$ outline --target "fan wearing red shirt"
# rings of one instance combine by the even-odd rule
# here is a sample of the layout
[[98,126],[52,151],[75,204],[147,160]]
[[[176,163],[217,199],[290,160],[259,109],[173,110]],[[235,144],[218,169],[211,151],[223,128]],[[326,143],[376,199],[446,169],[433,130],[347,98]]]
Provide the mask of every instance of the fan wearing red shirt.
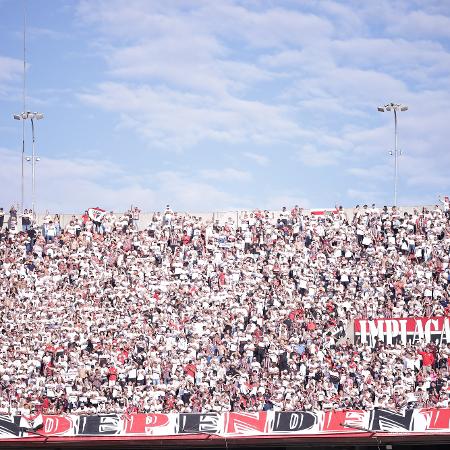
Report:
[[435,361],[435,357],[431,351],[426,351],[419,350],[417,353],[422,356],[422,367],[424,371],[428,373],[431,372],[432,367]]
[[304,313],[303,309],[299,308],[300,309],[296,309],[290,312],[288,317],[291,321],[302,320],[303,318]]
[[170,411],[175,408],[176,402],[175,398],[171,394],[166,398],[165,399],[165,409],[166,411]]
[[114,366],[110,366],[108,372],[109,386],[112,387],[115,385],[117,378],[117,370]]
[[42,398],[41,403],[42,412],[47,413],[48,410],[50,406],[50,402],[47,396],[45,394]]
[[221,270],[218,277],[218,282],[219,286],[224,286],[225,282],[225,274],[223,270]]
[[[128,351],[124,350],[121,350],[117,358],[117,359],[122,365],[124,364],[128,357]],[[112,368],[116,370],[114,367]],[[117,374],[117,371],[116,372]]]
[[182,241],[182,245],[186,245],[189,244],[191,239],[190,236],[187,235],[187,231],[184,231],[181,241]]
[[188,377],[192,378],[192,382],[196,381],[195,380],[196,371],[196,367],[192,360],[190,360],[188,364],[184,367],[184,371],[186,375],[186,377]]

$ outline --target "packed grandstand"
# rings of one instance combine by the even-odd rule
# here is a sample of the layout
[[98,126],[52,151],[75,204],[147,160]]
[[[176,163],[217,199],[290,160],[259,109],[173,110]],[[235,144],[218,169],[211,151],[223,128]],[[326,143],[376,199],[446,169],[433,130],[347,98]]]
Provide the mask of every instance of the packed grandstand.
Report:
[[[405,211],[397,207],[358,206],[351,215],[339,208],[329,214],[310,214],[297,207],[283,209],[276,216],[257,210],[218,221],[172,211],[170,207],[153,215],[149,224],[142,227],[137,209],[119,216],[95,209],[62,225],[58,216],[47,216],[38,224],[29,210],[23,216],[12,208],[5,222],[0,217],[0,315],[0,414],[31,416],[38,414],[71,414],[339,410],[384,408],[403,412],[413,408],[448,407],[450,391],[450,338],[446,316],[450,316],[449,289],[450,216],[447,198],[439,206]],[[390,324],[390,337],[387,328],[377,328],[381,319]],[[410,320],[416,323],[411,332],[407,327]]]

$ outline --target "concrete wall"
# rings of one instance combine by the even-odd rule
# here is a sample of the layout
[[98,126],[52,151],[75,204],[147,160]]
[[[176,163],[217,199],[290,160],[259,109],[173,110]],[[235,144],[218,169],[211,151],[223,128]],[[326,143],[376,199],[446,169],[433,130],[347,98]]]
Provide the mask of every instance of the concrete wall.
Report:
[[[218,220],[221,224],[230,219],[239,224],[246,213],[250,213],[254,210],[233,210],[229,211],[222,211],[198,213],[187,213],[192,216],[199,217],[204,221],[214,221]],[[140,213],[139,227],[142,229],[148,226],[153,216],[154,212]],[[72,218],[73,214],[61,214],[60,217],[62,227],[65,227],[69,223]],[[407,212],[411,214],[415,208],[420,210],[425,206],[400,207],[399,209],[401,213]],[[345,212],[350,219],[353,217],[355,209],[353,208],[344,208]],[[274,220],[279,217],[281,210],[276,211],[270,211],[270,217]],[[43,213],[42,214],[37,215],[37,223],[42,224],[44,217]],[[305,209],[303,214],[309,215],[311,210]],[[433,209],[435,205],[426,205],[425,208]],[[9,215],[5,214],[5,224],[8,222]],[[81,214],[75,214],[76,217],[81,217]]]

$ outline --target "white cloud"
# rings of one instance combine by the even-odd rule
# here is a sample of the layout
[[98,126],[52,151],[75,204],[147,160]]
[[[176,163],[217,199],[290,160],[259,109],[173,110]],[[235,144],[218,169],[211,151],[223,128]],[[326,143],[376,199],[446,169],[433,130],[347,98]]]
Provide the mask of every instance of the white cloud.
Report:
[[202,36],[193,36],[189,39],[180,39],[175,35],[165,36],[132,46],[117,48],[106,54],[111,75],[125,79],[140,79],[148,81],[153,79],[157,82],[169,83],[175,86],[197,90],[203,92],[214,92],[220,94],[224,93],[227,86],[227,80],[219,72],[214,63],[215,58],[221,55],[221,47],[212,37]]
[[418,38],[423,38],[450,37],[450,17],[439,14],[430,14],[424,11],[418,11],[416,10],[399,16],[395,22],[391,23],[387,30],[390,33],[398,35],[407,35]]
[[357,37],[357,38],[335,41],[330,43],[331,50],[339,64],[351,60],[353,64],[362,67],[378,67],[391,73],[395,73],[397,76],[408,75],[405,71],[418,67],[426,73],[432,68],[436,71],[443,69],[448,69],[450,56],[442,45],[437,42],[425,41],[409,41],[403,38],[396,39]]
[[[431,158],[427,155],[416,156],[414,155],[406,155],[401,159],[400,174],[404,176],[407,185],[412,186],[425,186],[430,189],[436,189],[437,191],[442,193],[450,188],[450,179],[447,174],[447,168],[450,167],[450,156],[441,156],[438,158]],[[444,167],[444,172],[441,168]]]
[[227,59],[227,51],[213,36],[197,35],[181,38],[176,35],[171,34],[130,46],[113,49],[105,48],[107,61],[110,68],[109,72],[111,76],[129,80],[132,79],[150,81],[157,83],[168,84],[180,88],[186,88],[199,92],[210,93],[221,96],[230,91],[242,91],[255,82],[270,81],[275,75],[260,68],[255,64]]
[[370,204],[375,203],[379,205],[382,200],[386,197],[386,193],[381,191],[373,190],[361,189],[363,190],[355,189],[348,189],[347,192],[348,197],[357,201],[361,202],[365,204]]
[[9,57],[5,57],[0,55],[0,82],[12,81],[16,77],[23,72],[23,62],[17,59],[14,59]]
[[301,93],[307,97],[320,95],[326,98],[341,98],[341,104],[349,109],[356,109],[367,108],[378,104],[380,99],[380,95],[390,98],[396,96],[401,99],[408,90],[404,82],[386,73],[381,72],[374,69],[364,70],[358,68],[348,67],[336,67],[318,77],[302,79],[296,83],[295,91]]
[[[284,190],[272,189],[270,196],[262,202],[250,194],[240,191],[235,194],[219,189],[214,181],[225,178],[231,181],[249,182],[251,175],[247,172],[225,167],[223,171],[204,171],[197,175],[187,171],[171,170],[161,170],[133,176],[118,165],[107,160],[73,159],[59,159],[42,157],[38,164],[36,172],[36,203],[38,212],[48,211],[52,213],[78,213],[93,205],[117,212],[125,211],[133,204],[145,211],[161,210],[168,202],[176,211],[207,212],[252,209],[258,206],[263,208],[280,209],[282,205],[291,206],[298,203],[307,208],[309,204],[303,195]],[[0,147],[0,159],[4,173],[2,199],[4,208],[20,203],[20,154]],[[31,207],[31,173],[27,165],[25,175],[25,207]]]
[[319,167],[326,166],[337,165],[341,157],[341,153],[336,150],[320,150],[313,145],[309,144],[305,144],[297,153],[297,158],[305,165],[311,167]]
[[231,2],[213,2],[207,1],[187,3],[164,2],[164,7],[156,2],[148,2],[140,0],[123,1],[119,0],[99,1],[90,0],[79,2],[78,15],[82,21],[99,26],[104,33],[112,36],[134,38],[144,35],[152,37],[165,33],[189,36],[202,33],[208,34],[215,33],[223,39],[239,39],[256,48],[276,47],[291,44],[303,45],[330,35],[333,31],[333,26],[329,20],[310,13],[304,13],[290,9],[267,7],[253,9]]
[[284,206],[288,208],[293,208],[296,204],[303,208],[310,208],[311,206],[309,201],[304,195],[293,192],[285,191],[286,192],[281,192],[272,194],[264,201],[262,207],[266,209],[278,211]]
[[17,80],[22,80],[21,75],[23,72],[23,64],[20,60],[0,55],[0,96],[5,96],[11,93],[13,89],[15,82],[17,85]]
[[377,181],[381,181],[385,182],[390,179],[393,179],[393,166],[389,166],[386,162],[386,164],[379,164],[368,167],[351,167],[347,169],[348,173],[357,177],[361,178],[365,180]]
[[221,169],[209,169],[201,170],[200,174],[204,179],[215,180],[225,182],[231,182],[235,181],[242,182],[247,182],[252,180],[252,175],[249,171],[244,171],[232,168],[225,168]]
[[270,160],[267,156],[260,154],[252,152],[244,152],[243,155],[244,156],[257,164],[261,166],[266,166],[268,165]]
[[246,202],[245,197],[240,198],[236,198],[229,194],[219,190],[211,184],[201,181],[181,172],[173,171],[165,171],[157,173],[157,179],[159,183],[159,189],[165,194],[165,198],[169,199],[169,203],[179,210],[201,212],[214,211],[220,209],[224,210],[234,209],[238,206],[242,208],[247,205],[250,201]]
[[[50,28],[36,27],[28,27],[27,30],[28,39],[44,38],[58,40],[69,38],[69,34],[64,33]],[[17,35],[23,40],[23,34],[21,33]]]
[[[58,159],[42,157],[38,164],[36,172],[36,195],[38,211],[65,212],[79,212],[91,206],[101,206],[109,210],[122,211],[129,208],[131,204],[138,205],[145,211],[160,210],[168,202],[176,209],[200,212],[213,211],[219,208],[230,208],[237,205],[241,207],[247,205],[245,196],[234,197],[203,181],[198,181],[190,174],[172,171],[163,171],[151,173],[146,176],[132,176],[116,164],[103,160]],[[20,201],[20,155],[7,149],[0,149],[0,159],[2,166],[2,171],[5,175],[3,180],[2,199],[5,207]],[[30,206],[31,199],[29,167],[25,173],[26,193],[25,206]]]
[[257,48],[265,48],[280,47],[286,45],[304,45],[330,36],[334,29],[330,21],[314,14],[302,13],[298,11],[280,8],[268,8],[262,11],[255,11],[239,6],[224,2],[216,2],[213,10],[204,10],[213,20],[209,22],[211,27],[226,37],[233,31],[250,45]]
[[257,101],[243,100],[229,96],[217,98],[185,93],[165,88],[154,89],[148,86],[129,86],[122,83],[101,83],[97,91],[79,94],[79,98],[85,103],[121,114],[121,125],[137,132],[148,140],[151,145],[181,150],[206,140],[234,143],[248,142],[263,143],[287,141],[297,136],[304,136],[305,132],[289,118],[289,111],[282,107],[268,105]]
[[326,15],[331,20],[334,25],[335,33],[341,36],[345,36],[347,38],[353,35],[362,33],[366,29],[364,22],[356,11],[356,8],[352,8],[351,5],[347,5],[334,1],[322,0],[317,5],[318,9]]

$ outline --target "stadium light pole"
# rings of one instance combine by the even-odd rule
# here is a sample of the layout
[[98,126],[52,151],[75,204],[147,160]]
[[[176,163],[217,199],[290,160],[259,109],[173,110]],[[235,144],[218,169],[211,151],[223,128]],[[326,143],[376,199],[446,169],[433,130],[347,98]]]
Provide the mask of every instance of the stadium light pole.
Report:
[[[398,158],[399,154],[398,147],[398,138],[397,127],[398,123],[397,114],[400,111],[408,111],[408,106],[391,102],[391,103],[381,106],[377,108],[379,112],[388,112],[393,111],[394,113],[394,166],[394,206],[398,207],[397,206],[397,194],[398,172]],[[389,153],[392,155],[392,152]]]
[[[21,193],[20,212],[23,213],[24,209],[24,171],[25,149],[25,123],[23,120],[22,125],[22,142],[21,163]],[[14,119],[18,120],[22,119],[21,115],[14,114]]]
[[[27,161],[31,160],[32,166],[32,208],[33,214],[36,214],[35,207],[36,195],[35,184],[36,162],[39,161],[39,157],[36,156],[35,147],[35,127],[34,120],[41,120],[45,116],[41,113],[35,112],[22,112],[24,113],[14,115],[14,120],[25,120],[30,119],[31,123],[32,131],[32,153],[31,157],[26,157]],[[23,186],[24,182],[23,175],[23,169],[22,172],[22,193],[23,191]],[[23,164],[23,159],[24,155],[22,155],[22,166]]]

